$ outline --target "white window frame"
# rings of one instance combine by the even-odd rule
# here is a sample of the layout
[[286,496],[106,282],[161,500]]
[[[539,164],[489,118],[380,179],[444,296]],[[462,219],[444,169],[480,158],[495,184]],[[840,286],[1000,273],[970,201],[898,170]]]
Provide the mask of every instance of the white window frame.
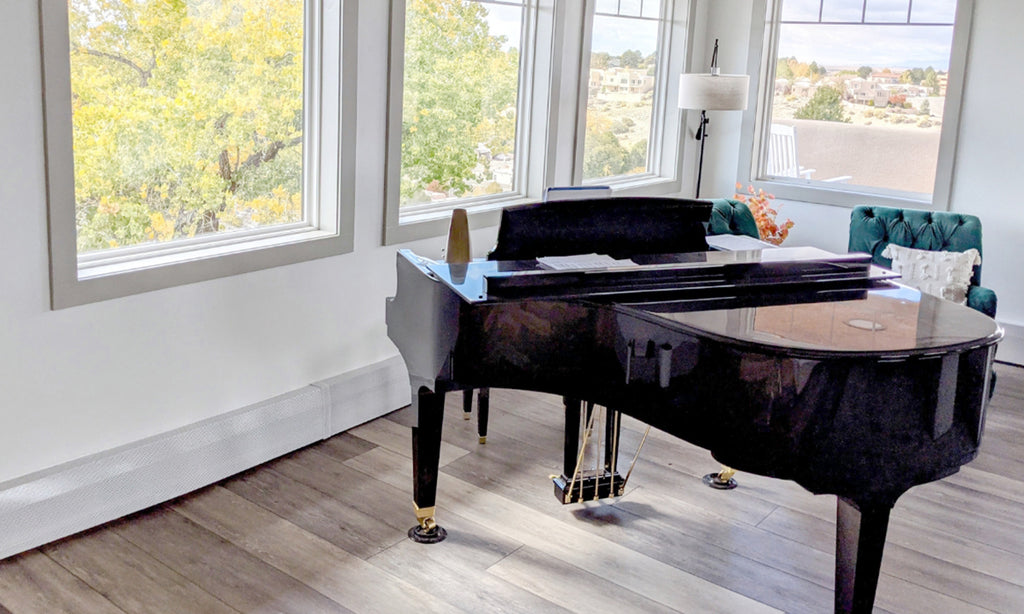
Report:
[[305,222],[118,249],[78,256],[76,241],[74,167],[72,136],[69,29],[67,0],[40,0],[41,45],[51,287],[51,308],[57,309],[346,253],[353,250],[356,102],[355,81],[357,0],[305,0],[305,53],[308,60],[304,68],[305,128],[303,195]]
[[[443,235],[448,227],[451,208],[467,208],[472,229],[498,224],[502,207],[540,200],[547,186],[582,185],[583,146],[590,42],[596,0],[529,0],[526,4],[520,59],[524,68],[520,80],[516,152],[517,156],[515,192],[476,198],[467,198],[399,209],[399,193],[406,0],[391,0],[390,29],[384,243],[389,245]],[[692,0],[662,0],[663,23],[658,77],[664,85],[658,93],[652,118],[657,116],[649,147],[652,172],[588,182],[611,186],[616,196],[677,194],[681,190],[682,164],[682,113],[677,107],[675,96],[688,53],[688,27],[692,18]]]
[[[642,173],[584,180],[582,176],[588,94],[586,84],[589,79],[589,53],[582,53],[577,121],[577,151],[573,179],[573,185],[610,185],[614,191],[636,195],[662,195],[681,191],[679,164],[682,152],[680,135],[682,114],[678,108],[678,80],[685,67],[691,2],[664,0],[661,5],[659,32],[658,62],[651,119],[652,123],[648,147],[648,172]],[[584,23],[585,49],[591,50],[596,1],[592,0],[585,3],[586,13]]]
[[958,0],[950,57],[949,76],[941,131],[935,183],[931,197],[876,188],[795,178],[760,177],[761,159],[766,159],[771,108],[782,2],[778,0],[753,0],[754,17],[751,28],[748,72],[752,77],[757,94],[756,103],[744,113],[739,161],[737,173],[738,181],[765,189],[781,199],[849,207],[868,205],[940,210],[949,210],[959,127],[974,0]]

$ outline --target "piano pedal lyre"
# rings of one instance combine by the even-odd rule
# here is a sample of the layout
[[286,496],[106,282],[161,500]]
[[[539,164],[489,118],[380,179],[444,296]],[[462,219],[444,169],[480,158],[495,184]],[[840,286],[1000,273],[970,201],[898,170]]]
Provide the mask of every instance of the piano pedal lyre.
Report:
[[[554,484],[555,497],[564,504],[583,502],[621,496],[624,492],[629,473],[622,477],[618,470],[619,437],[621,428],[621,414],[614,410],[595,406],[589,402],[582,408],[580,400],[564,399],[566,414],[563,474],[550,476]],[[581,424],[581,414],[586,418]],[[590,465],[590,469],[584,469],[584,465]],[[591,457],[588,464],[588,452]]]
[[701,478],[704,484],[712,488],[723,490],[728,490],[736,488],[738,484],[734,477],[736,470],[723,465],[720,471],[716,473],[710,473]]

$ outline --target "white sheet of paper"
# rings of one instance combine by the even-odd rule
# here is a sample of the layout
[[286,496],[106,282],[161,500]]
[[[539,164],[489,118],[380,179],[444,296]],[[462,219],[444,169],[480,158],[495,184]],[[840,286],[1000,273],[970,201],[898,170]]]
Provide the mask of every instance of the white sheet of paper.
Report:
[[541,257],[537,259],[541,266],[555,270],[567,270],[586,269],[605,268],[623,266],[631,266],[635,264],[631,259],[616,259],[604,254],[591,253],[567,256]]
[[758,250],[776,248],[771,244],[745,235],[741,235],[721,234],[723,235],[711,235],[706,238],[709,246],[716,249],[724,251],[737,251]]

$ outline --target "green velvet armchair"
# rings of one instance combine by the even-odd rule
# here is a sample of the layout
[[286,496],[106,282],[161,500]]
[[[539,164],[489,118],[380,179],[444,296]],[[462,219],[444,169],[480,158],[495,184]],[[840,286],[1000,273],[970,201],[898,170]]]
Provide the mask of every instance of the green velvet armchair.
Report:
[[[904,247],[933,251],[949,251],[962,252],[972,248],[982,252],[982,229],[980,220],[975,216],[955,213],[884,207],[858,206],[851,211],[848,251],[869,253],[874,263],[884,267],[891,267],[891,260],[881,255],[890,242]],[[981,274],[981,265],[976,265],[967,294],[967,305],[994,318],[996,313],[997,299],[994,291],[980,286]]]
[[713,207],[707,230],[707,235],[717,235],[728,234],[749,236],[756,239],[760,238],[758,229],[753,215],[747,205],[734,199],[712,199]]

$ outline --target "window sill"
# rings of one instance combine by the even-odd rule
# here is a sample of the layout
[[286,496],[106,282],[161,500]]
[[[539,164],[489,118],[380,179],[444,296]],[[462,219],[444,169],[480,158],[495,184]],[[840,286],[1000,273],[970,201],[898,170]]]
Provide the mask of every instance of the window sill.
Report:
[[510,195],[509,199],[479,203],[467,203],[463,204],[453,203],[446,209],[437,209],[426,212],[402,215],[400,211],[398,224],[387,227],[385,233],[385,245],[393,245],[418,240],[446,236],[450,222],[452,209],[465,208],[468,214],[471,230],[499,224],[501,210],[508,206],[531,203],[538,200]]
[[852,208],[858,205],[867,205],[936,210],[944,210],[946,205],[933,201],[928,194],[903,193],[899,194],[887,193],[876,193],[866,189],[855,191],[848,186],[842,189],[828,187],[828,183],[796,180],[755,180],[750,183],[756,188],[762,188],[779,199],[784,200]]
[[243,236],[239,237],[218,237],[198,245],[194,243],[181,245],[170,244],[151,246],[145,246],[150,249],[126,251],[115,254],[99,253],[80,256],[78,262],[78,280],[85,280],[112,275],[118,275],[141,270],[150,270],[190,262],[226,256],[237,253],[276,247],[331,237],[331,233],[305,227],[275,233],[262,237]]
[[172,249],[138,257],[88,258],[84,264],[70,263],[66,268],[76,277],[69,279],[53,278],[52,308],[59,309],[202,281],[261,270],[351,252],[354,239],[350,230],[342,234],[307,228],[277,234],[268,237],[227,240],[199,247]]
[[612,189],[613,195],[618,197],[633,196],[665,196],[679,193],[682,184],[678,179],[668,178],[651,174],[645,174],[632,177],[621,178],[603,183],[599,180],[585,182],[585,185],[609,185]]

